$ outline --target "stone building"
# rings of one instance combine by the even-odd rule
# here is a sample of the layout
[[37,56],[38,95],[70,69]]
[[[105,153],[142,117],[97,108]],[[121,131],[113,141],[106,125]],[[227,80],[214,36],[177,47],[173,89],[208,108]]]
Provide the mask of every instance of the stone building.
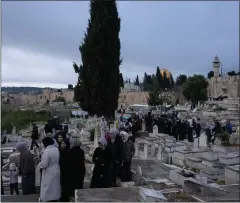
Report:
[[213,68],[214,76],[208,80],[209,84],[208,89],[208,97],[211,101],[211,99],[215,99],[221,96],[226,97],[230,99],[238,99],[240,95],[240,86],[239,88],[240,82],[239,84],[240,76],[238,75],[231,76],[227,75],[220,75],[221,62],[220,61],[218,57],[219,56],[215,56],[213,63]]

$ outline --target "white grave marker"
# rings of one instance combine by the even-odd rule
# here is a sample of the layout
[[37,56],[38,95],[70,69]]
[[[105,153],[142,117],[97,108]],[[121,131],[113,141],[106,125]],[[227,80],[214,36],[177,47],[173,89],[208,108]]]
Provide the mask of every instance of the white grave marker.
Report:
[[205,132],[202,132],[199,138],[199,147],[207,147],[208,146],[207,143],[207,136]]
[[155,137],[158,133],[158,127],[159,126],[155,125],[153,127],[153,134]]

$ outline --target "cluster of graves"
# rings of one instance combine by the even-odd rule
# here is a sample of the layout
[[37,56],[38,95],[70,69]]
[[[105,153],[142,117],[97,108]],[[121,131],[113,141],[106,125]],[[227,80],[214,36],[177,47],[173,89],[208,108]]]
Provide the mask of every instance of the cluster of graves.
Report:
[[[181,119],[199,118],[203,125],[209,125],[216,118],[221,121],[230,120],[233,126],[235,132],[230,137],[230,142],[232,146],[223,146],[219,143],[209,146],[207,142],[207,136],[203,131],[199,138],[195,138],[193,143],[186,141],[176,141],[174,137],[164,134],[158,133],[157,125],[153,127],[153,133],[149,133],[143,130],[138,133],[135,144],[136,151],[132,163],[132,170],[133,178],[131,182],[124,182],[118,181],[118,187],[113,188],[90,189],[86,184],[90,182],[93,168],[92,157],[94,150],[98,144],[98,140],[101,136],[100,129],[100,120],[97,118],[92,118],[88,120],[81,118],[73,118],[69,124],[69,136],[73,139],[80,139],[85,152],[86,164],[85,189],[77,190],[75,194],[75,202],[81,202],[88,201],[92,202],[96,201],[100,202],[111,201],[135,202],[144,201],[142,202],[159,201],[163,202],[172,201],[186,201],[190,202],[205,201],[240,201],[239,192],[240,189],[239,184],[240,161],[239,148],[240,139],[239,132],[239,111],[236,109],[230,109],[226,111],[215,111],[207,106],[202,106],[190,112],[188,106],[177,106],[178,110],[183,112],[180,115]],[[30,134],[28,129],[17,136],[15,130],[12,135],[8,135],[8,141],[1,147],[3,159],[15,159],[19,158],[19,154],[13,151],[14,145],[19,141],[24,140],[30,144]],[[95,129],[94,140],[90,141],[91,133],[91,129]],[[44,136],[43,126],[39,126],[40,133],[40,137]],[[8,179],[3,177],[5,186],[8,186]],[[37,157],[38,153],[35,149],[32,153]],[[37,178],[36,185],[40,186],[40,180]],[[109,128],[116,128],[116,124],[112,124]],[[39,177],[39,171],[36,171],[36,178]]]

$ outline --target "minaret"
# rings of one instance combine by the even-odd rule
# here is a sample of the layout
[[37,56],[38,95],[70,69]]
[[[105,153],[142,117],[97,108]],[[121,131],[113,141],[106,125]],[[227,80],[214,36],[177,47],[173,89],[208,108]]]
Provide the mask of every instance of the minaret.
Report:
[[220,63],[218,56],[216,55],[213,62],[213,65],[214,77],[219,77]]

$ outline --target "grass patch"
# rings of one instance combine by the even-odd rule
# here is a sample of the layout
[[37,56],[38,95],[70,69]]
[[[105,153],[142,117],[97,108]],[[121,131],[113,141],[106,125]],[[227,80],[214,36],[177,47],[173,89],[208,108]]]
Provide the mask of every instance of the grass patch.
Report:
[[39,111],[25,110],[3,110],[2,108],[1,121],[1,129],[2,133],[5,129],[8,134],[12,132],[13,127],[17,127],[16,128],[19,133],[19,130],[26,128],[29,124],[29,123],[33,121],[36,122],[45,122],[50,119],[51,119],[51,112],[42,110],[43,111]]

